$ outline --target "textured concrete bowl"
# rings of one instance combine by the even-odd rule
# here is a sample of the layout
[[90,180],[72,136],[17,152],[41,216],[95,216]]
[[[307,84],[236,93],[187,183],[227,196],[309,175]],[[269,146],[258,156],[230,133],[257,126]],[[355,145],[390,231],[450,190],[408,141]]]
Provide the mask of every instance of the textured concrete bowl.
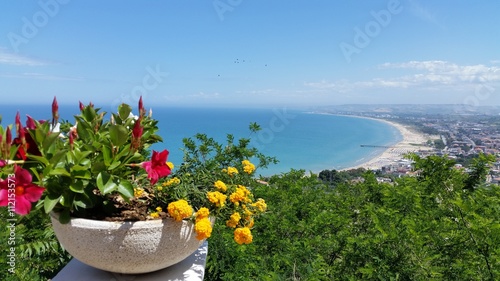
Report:
[[194,231],[194,224],[186,221],[176,222],[171,219],[130,222],[113,222],[74,218],[67,224],[59,223],[57,214],[51,212],[51,218],[54,231],[59,241],[72,256],[82,262],[93,267],[107,271],[128,274],[136,274],[156,271],[178,263],[194,253],[203,242],[198,240]]

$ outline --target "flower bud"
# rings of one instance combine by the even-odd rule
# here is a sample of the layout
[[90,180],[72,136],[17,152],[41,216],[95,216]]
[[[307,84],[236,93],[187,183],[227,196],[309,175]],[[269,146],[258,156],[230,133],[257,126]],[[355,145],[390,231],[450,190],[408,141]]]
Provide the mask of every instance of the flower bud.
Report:
[[52,123],[54,126],[57,122],[59,118],[59,117],[58,108],[59,110],[57,99],[56,101],[56,97],[54,97],[52,105]]
[[16,134],[17,138],[18,137],[20,136],[20,132],[23,130],[20,117],[20,113],[18,111],[15,117]]
[[139,115],[141,117],[143,117],[145,115],[145,111],[143,103],[142,96],[141,96],[138,103]]
[[31,116],[27,115],[26,127],[29,129],[34,130],[36,128],[36,124],[35,121]]

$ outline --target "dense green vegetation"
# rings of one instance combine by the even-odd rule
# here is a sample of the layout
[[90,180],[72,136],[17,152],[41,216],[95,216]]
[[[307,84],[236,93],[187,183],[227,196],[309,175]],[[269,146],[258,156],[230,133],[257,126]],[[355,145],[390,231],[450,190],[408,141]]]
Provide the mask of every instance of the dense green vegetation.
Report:
[[[483,155],[473,160],[468,171],[454,168],[455,162],[446,158],[435,156],[422,159],[412,155],[416,168],[420,171],[418,176],[398,178],[392,183],[378,183],[374,173],[360,170],[351,175],[343,172],[332,171],[324,172],[317,176],[306,176],[303,170],[295,170],[268,178],[268,185],[262,185],[254,190],[255,195],[266,199],[269,211],[258,219],[253,230],[254,240],[253,244],[240,246],[232,241],[233,234],[224,227],[215,228],[209,241],[209,257],[207,263],[205,280],[428,280],[500,280],[500,187],[496,185],[485,185],[484,178],[491,158]],[[4,251],[0,257],[0,280],[47,280],[68,258],[55,242],[45,219],[34,213],[17,224],[18,253],[17,276],[9,274]],[[5,225],[7,220],[2,215],[0,241],[7,241],[9,233]],[[349,179],[360,174],[364,180],[354,182]]]
[[480,157],[473,163],[474,167],[470,174],[453,168],[454,162],[445,158],[433,156],[426,159],[415,157],[417,169],[421,169],[420,176],[397,179],[394,184],[378,183],[374,174],[370,172],[365,173],[363,182],[345,184],[333,177],[332,185],[315,177],[304,176],[304,171],[293,171],[285,175],[272,177],[269,181],[269,186],[262,186],[254,193],[267,199],[270,211],[255,225],[253,244],[241,247],[225,242],[216,235],[210,241],[206,280],[496,280],[500,279],[500,186],[485,186],[482,182],[487,162],[491,160],[487,157]]

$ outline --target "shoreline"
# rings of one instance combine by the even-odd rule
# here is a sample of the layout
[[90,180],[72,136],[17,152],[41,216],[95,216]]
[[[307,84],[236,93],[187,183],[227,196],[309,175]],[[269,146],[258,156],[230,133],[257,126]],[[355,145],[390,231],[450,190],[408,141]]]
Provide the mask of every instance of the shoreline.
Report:
[[380,154],[360,164],[350,167],[340,169],[340,171],[362,168],[369,170],[377,170],[388,165],[394,164],[403,159],[403,155],[411,152],[432,150],[432,148],[425,145],[427,141],[437,137],[417,132],[409,126],[388,120],[369,117],[346,115],[344,116],[363,118],[375,120],[388,124],[394,127],[399,131],[403,138],[401,141],[390,147]]

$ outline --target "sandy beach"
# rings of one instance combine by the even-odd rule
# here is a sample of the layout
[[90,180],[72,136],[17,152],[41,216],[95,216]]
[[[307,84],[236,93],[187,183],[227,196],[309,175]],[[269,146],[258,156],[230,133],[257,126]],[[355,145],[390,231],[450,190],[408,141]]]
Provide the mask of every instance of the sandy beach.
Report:
[[366,162],[353,167],[346,168],[345,170],[360,168],[371,169],[379,169],[387,165],[393,164],[402,159],[404,154],[421,150],[432,150],[432,148],[425,145],[427,141],[436,139],[439,136],[434,136],[422,134],[407,126],[397,123],[381,119],[374,119],[376,120],[388,123],[398,129],[403,137],[402,141],[384,151],[382,154]]

